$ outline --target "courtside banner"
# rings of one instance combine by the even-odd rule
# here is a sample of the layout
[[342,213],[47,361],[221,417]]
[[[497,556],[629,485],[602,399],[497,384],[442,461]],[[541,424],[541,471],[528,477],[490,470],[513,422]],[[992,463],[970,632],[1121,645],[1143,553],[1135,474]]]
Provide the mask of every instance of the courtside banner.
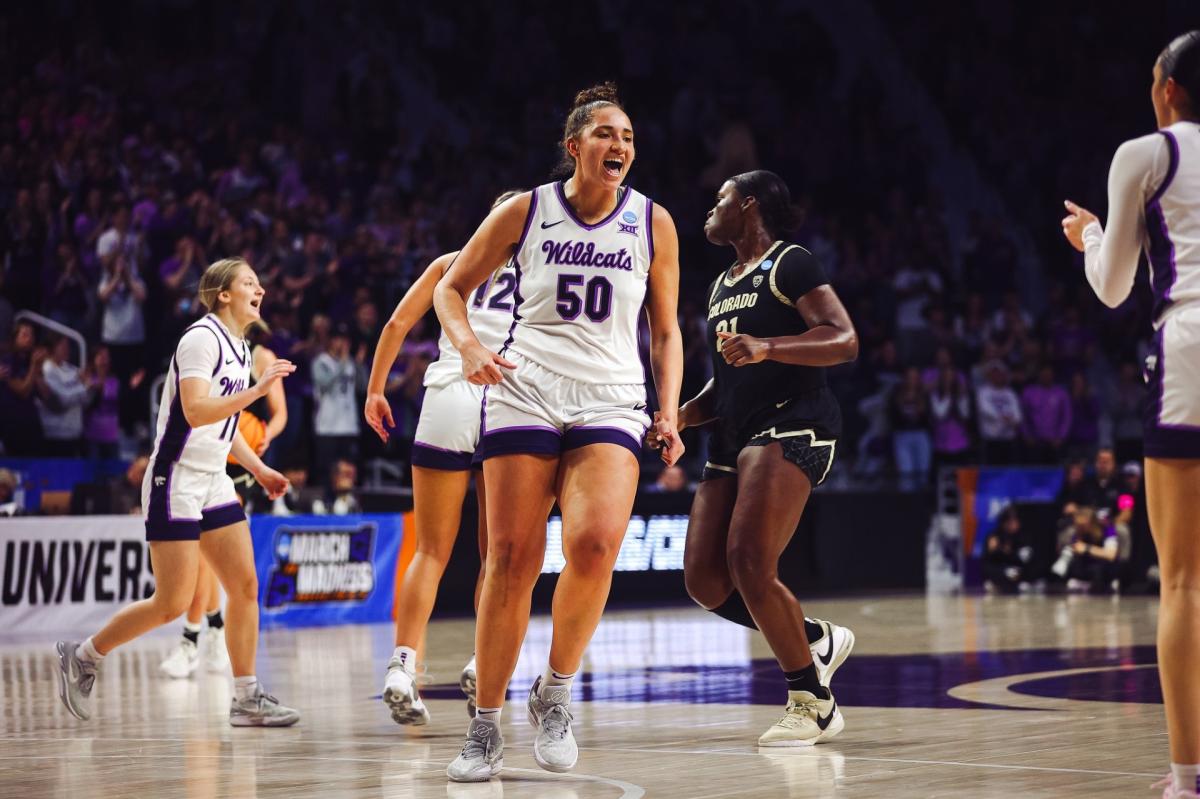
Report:
[[253,516],[251,526],[259,583],[260,626],[314,626],[391,621],[396,579],[396,561],[402,538],[402,519],[398,513],[346,516]]
[[73,517],[19,517],[0,521],[0,639],[8,635],[35,635],[95,630],[125,604],[152,595],[154,584],[143,522],[138,516],[77,516]]

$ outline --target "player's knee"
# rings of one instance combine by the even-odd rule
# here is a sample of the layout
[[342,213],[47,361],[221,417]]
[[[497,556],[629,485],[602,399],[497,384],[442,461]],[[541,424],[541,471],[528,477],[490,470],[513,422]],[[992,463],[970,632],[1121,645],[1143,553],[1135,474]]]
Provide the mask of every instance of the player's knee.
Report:
[[728,551],[727,556],[730,575],[734,586],[743,596],[758,595],[775,576],[775,564],[767,554],[758,546],[750,544],[733,546]]
[[253,573],[250,574],[233,582],[233,584],[225,587],[226,592],[230,601],[251,602],[258,602],[258,583],[257,576]]
[[1194,593],[1200,592],[1200,573],[1193,569],[1173,569],[1162,565],[1160,578],[1162,591]]
[[192,595],[178,591],[156,591],[153,597],[153,604],[155,609],[159,614],[159,624],[165,624],[170,622],[187,612],[191,603]]
[[485,568],[485,572],[489,580],[499,580],[509,584],[535,581],[540,573],[542,563],[537,548],[513,540],[491,541]]
[[685,568],[685,587],[690,597],[699,605],[708,610],[712,610],[718,607],[727,600],[733,588],[727,576],[716,575],[709,571]]
[[564,554],[566,561],[576,572],[606,574],[611,572],[620,548],[620,537],[603,532],[574,536],[570,544],[564,544]]

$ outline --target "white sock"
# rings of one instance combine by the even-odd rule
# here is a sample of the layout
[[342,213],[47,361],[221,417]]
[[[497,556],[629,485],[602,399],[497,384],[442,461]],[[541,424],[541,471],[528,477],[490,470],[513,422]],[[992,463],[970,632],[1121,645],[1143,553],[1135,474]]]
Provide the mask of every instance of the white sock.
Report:
[[416,650],[411,647],[405,646],[397,646],[394,651],[394,657],[399,660],[403,668],[411,674],[415,674],[416,670],[417,660]]
[[1178,791],[1185,791],[1200,792],[1200,764],[1183,764],[1171,763],[1171,769],[1175,782],[1175,789]]
[[502,708],[490,708],[476,707],[476,718],[490,721],[498,724],[500,720]]
[[547,668],[543,676],[542,686],[541,691],[549,687],[557,687],[561,686],[566,688],[569,695],[576,673],[565,674],[556,671],[548,664]]
[[235,696],[238,701],[244,701],[252,698],[255,694],[258,684],[257,677],[254,675],[234,677],[234,682]]
[[92,637],[88,637],[77,649],[76,654],[79,659],[85,661],[98,665],[105,658],[95,647]]

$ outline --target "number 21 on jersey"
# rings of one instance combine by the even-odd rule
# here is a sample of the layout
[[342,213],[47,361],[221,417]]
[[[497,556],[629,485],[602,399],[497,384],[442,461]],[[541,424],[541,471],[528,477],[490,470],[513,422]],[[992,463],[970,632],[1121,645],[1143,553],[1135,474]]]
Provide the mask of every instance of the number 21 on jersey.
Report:
[[[716,326],[716,332],[719,333],[729,332],[735,335],[738,333],[737,326],[738,318],[736,316],[729,320],[720,320]],[[716,344],[716,348],[719,353],[722,349],[725,340],[717,337]]]

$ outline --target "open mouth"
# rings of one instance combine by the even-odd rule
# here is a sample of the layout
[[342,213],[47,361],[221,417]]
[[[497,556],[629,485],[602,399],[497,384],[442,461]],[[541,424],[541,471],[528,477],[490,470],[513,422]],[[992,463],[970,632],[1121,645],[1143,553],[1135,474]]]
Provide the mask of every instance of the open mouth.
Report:
[[256,310],[256,311],[260,310],[261,303],[261,299],[254,299],[250,301],[250,306]]
[[610,176],[615,177],[620,177],[625,163],[619,159],[607,159],[602,162],[606,173]]

